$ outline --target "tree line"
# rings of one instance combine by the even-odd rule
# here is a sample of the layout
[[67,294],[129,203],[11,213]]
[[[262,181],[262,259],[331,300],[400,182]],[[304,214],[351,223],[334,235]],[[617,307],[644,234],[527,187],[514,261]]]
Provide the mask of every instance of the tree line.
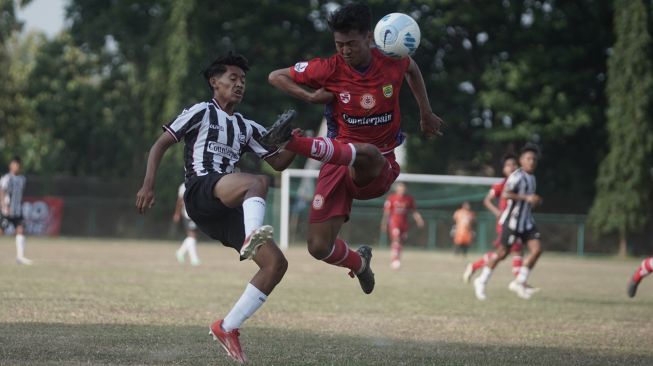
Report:
[[[624,245],[628,234],[650,224],[653,156],[653,122],[651,116],[651,1],[603,0],[556,1],[510,0],[486,2],[435,0],[369,0],[375,19],[392,12],[405,12],[418,20],[422,33],[421,45],[414,56],[424,76],[434,111],[447,121],[443,137],[435,141],[423,140],[418,132],[417,108],[406,87],[402,92],[402,115],[409,158],[405,170],[412,173],[498,175],[501,155],[517,151],[525,142],[536,142],[543,152],[538,172],[539,190],[546,199],[543,211],[589,213],[593,223],[603,233],[619,233]],[[40,34],[22,34],[15,7],[27,5],[29,1],[0,0],[0,161],[19,153],[32,174],[133,178],[135,183],[141,179],[148,148],[166,123],[185,106],[209,97],[209,91],[199,71],[217,55],[232,51],[244,54],[251,62],[245,99],[239,110],[266,125],[282,110],[291,106],[299,111],[298,125],[316,130],[324,108],[297,102],[273,89],[266,81],[269,71],[314,57],[331,55],[335,50],[325,19],[335,4],[331,1],[242,0],[237,2],[148,0],[134,1],[70,0],[66,7],[66,28],[52,39]],[[173,194],[181,176],[181,153],[179,148],[163,162],[159,190]]]

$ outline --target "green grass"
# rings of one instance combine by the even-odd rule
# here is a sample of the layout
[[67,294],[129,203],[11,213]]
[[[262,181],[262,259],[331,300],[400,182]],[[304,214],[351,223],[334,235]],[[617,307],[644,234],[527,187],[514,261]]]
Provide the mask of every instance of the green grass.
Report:
[[[529,301],[519,299],[506,288],[511,278],[507,264],[502,264],[488,286],[488,301],[480,302],[474,298],[472,286],[463,284],[460,279],[465,262],[447,253],[407,251],[400,272],[389,270],[389,252],[376,249],[373,263],[378,284],[373,294],[364,296],[356,281],[346,276],[346,271],[313,260],[302,245],[287,251],[290,266],[286,277],[264,305],[241,329],[241,340],[252,365],[653,365],[653,278],[644,280],[635,299],[626,298],[625,284],[640,260],[585,259],[545,253],[530,281],[543,289]],[[33,267],[15,265],[13,238],[0,238],[0,365],[164,365],[232,365],[223,350],[208,336],[208,324],[225,315],[257,268],[252,262],[238,262],[236,252],[216,244],[200,243],[199,250],[203,264],[196,268],[177,265],[173,254],[177,243],[159,242],[28,238],[28,256],[36,261]]]

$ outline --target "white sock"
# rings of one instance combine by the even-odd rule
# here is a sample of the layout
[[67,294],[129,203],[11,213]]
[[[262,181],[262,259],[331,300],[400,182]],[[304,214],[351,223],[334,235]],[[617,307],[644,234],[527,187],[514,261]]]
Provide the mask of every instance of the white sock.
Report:
[[484,266],[481,273],[478,278],[480,283],[487,284],[491,275],[493,270],[490,268],[486,266]]
[[247,287],[237,302],[225,318],[222,324],[223,329],[228,332],[236,328],[240,328],[243,322],[253,315],[263,304],[267,298],[267,296],[249,282]]
[[196,248],[197,241],[195,238],[191,237],[187,237],[184,242],[185,242],[186,250],[188,251],[191,262],[192,263],[198,263],[199,261]]
[[243,209],[245,232],[245,236],[248,236],[249,234],[263,225],[264,218],[265,214],[266,203],[264,199],[260,197],[250,197],[243,202]]
[[25,244],[26,239],[24,235],[20,234],[15,235],[16,248],[17,258],[24,258],[24,254]]
[[193,239],[190,237],[186,237],[177,251],[179,253],[183,255],[188,251],[189,241],[189,239]]
[[516,279],[518,283],[523,284],[525,284],[527,281],[528,277],[530,273],[530,269],[528,267],[524,266],[523,265],[520,269]]

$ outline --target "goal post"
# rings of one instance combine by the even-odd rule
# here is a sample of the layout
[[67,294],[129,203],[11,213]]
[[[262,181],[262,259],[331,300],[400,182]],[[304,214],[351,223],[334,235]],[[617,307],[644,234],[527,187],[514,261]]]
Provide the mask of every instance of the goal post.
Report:
[[[289,244],[290,203],[291,199],[291,178],[310,178],[314,179],[318,177],[319,170],[309,169],[287,169],[282,172],[281,177],[280,228],[279,246],[284,250],[288,248]],[[488,189],[494,183],[501,181],[501,178],[495,177],[462,176],[454,175],[438,175],[420,174],[402,173],[398,176],[397,181],[409,183],[441,184],[454,185],[465,185],[482,186]]]

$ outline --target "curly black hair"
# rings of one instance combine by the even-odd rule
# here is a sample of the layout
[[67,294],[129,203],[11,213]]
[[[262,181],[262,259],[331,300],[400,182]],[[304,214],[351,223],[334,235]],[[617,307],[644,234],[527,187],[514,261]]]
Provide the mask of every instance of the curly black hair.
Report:
[[540,157],[540,150],[539,148],[536,144],[532,143],[526,143],[522,148],[520,151],[520,156],[528,152],[533,152],[538,160]]
[[248,61],[243,55],[239,54],[235,54],[230,52],[227,56],[221,56],[217,58],[207,67],[202,71],[202,74],[205,78],[209,84],[209,88],[212,89],[210,83],[210,78],[214,76],[219,76],[226,72],[226,66],[229,65],[236,66],[242,69],[245,73],[249,70],[249,66]]
[[329,27],[332,32],[347,33],[351,31],[356,31],[360,33],[365,33],[371,31],[372,16],[370,9],[367,4],[356,2],[342,6],[332,13],[328,18],[328,23]]

